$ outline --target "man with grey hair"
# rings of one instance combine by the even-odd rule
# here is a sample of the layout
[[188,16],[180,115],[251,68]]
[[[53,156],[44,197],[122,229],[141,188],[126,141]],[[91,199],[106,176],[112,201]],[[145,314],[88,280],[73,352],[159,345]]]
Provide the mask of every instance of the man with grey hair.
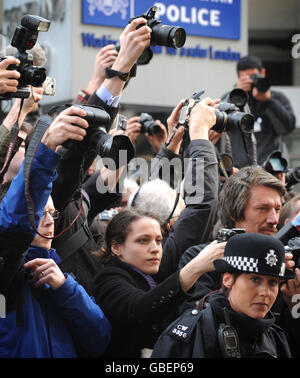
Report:
[[186,152],[188,163],[184,179],[184,202],[180,196],[179,191],[173,190],[165,181],[157,180],[142,185],[131,201],[131,206],[141,211],[150,211],[159,216],[167,232],[163,242],[163,259],[167,259],[168,263],[161,265],[169,267],[167,272],[160,271],[156,278],[159,282],[161,277],[165,277],[177,271],[179,260],[185,250],[196,243],[203,243],[209,240],[212,228],[216,217],[219,182],[217,159],[213,145],[209,140],[209,131],[215,123],[214,104],[213,100],[206,98],[193,107],[190,115],[189,126],[190,143]]
[[[251,166],[243,168],[228,179],[225,183],[219,197],[219,228],[243,228],[248,233],[259,233],[274,236],[277,230],[277,226],[283,198],[285,194],[285,187],[283,182],[279,180],[274,176],[258,166]],[[282,285],[280,293],[272,309],[276,319],[277,324],[281,326],[289,335],[291,341],[292,347],[296,348],[296,339],[300,334],[300,324],[298,320],[293,318],[291,312],[293,305],[292,299],[295,294],[300,294],[300,269],[295,269],[296,278],[288,281]],[[198,305],[202,298],[203,298],[211,292],[220,289],[221,275],[214,271],[201,276],[197,282],[192,296],[190,300],[184,304],[184,308],[193,308]],[[186,250],[179,263],[179,268],[183,267],[191,260],[201,252],[205,245],[196,245]],[[291,260],[291,255],[287,254],[286,259],[286,264],[287,268],[292,268],[294,264]]]

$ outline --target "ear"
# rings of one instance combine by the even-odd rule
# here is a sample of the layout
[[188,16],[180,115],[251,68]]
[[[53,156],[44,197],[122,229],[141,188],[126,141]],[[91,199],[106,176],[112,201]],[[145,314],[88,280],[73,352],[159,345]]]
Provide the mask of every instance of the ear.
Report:
[[223,277],[222,281],[224,286],[229,289],[231,288],[234,282],[233,275],[231,273],[227,272],[226,271],[223,275]]
[[112,251],[114,255],[119,256],[121,255],[121,249],[120,244],[116,243],[118,242],[112,241],[111,246],[111,251]]
[[262,68],[260,73],[264,76],[266,76],[266,69],[264,68]]
[[171,227],[170,222],[168,222],[165,227],[168,233],[169,231],[170,233]]

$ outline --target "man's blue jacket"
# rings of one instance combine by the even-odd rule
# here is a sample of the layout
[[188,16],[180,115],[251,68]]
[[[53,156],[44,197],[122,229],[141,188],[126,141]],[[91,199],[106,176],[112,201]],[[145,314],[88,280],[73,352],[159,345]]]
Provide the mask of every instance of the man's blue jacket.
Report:
[[[38,289],[33,289],[25,278],[21,281],[23,289],[23,326],[18,326],[16,308],[8,311],[5,318],[0,318],[0,357],[14,357],[67,358],[80,356],[95,357],[100,356],[110,341],[110,324],[100,308],[81,286],[70,275],[66,275],[66,282],[56,290],[51,289],[47,283]],[[28,247],[35,235],[35,231],[30,224],[27,212],[27,206],[24,193],[24,174],[22,165],[19,173],[12,183],[8,192],[2,201],[0,211],[0,257],[4,263],[4,268],[0,274],[0,283],[3,278],[11,279],[14,285],[14,274],[10,277],[8,272],[13,272],[17,268],[23,253],[22,249],[27,244],[25,251],[29,248],[25,255],[25,261],[37,258],[52,258],[59,264],[59,258],[53,249],[47,250],[42,247]],[[35,210],[35,221],[38,226],[52,188],[52,183],[56,176],[56,168],[60,159],[57,154],[41,143],[35,156],[30,175],[30,190]],[[8,303],[10,298],[6,298]]]

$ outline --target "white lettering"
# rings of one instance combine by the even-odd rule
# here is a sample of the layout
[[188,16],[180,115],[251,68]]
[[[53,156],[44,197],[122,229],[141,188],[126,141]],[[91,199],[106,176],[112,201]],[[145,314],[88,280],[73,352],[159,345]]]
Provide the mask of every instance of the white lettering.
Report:
[[300,34],[294,34],[292,38],[292,43],[296,43],[295,44],[292,49],[291,53],[293,58],[296,59],[300,58]]
[[[292,303],[296,303],[294,306],[293,305],[291,313],[294,319],[298,319],[300,316],[300,312],[298,311],[300,307],[300,294],[295,294],[292,298]],[[299,302],[297,303],[295,302]]]
[[6,301],[5,296],[0,294],[0,318],[6,318]]
[[186,12],[187,10],[185,6],[181,6],[181,21],[184,23],[190,23],[190,18],[187,17]]
[[158,8],[157,12],[156,17],[159,18],[165,15],[166,11],[166,6],[162,3],[156,2],[154,5]]
[[204,18],[204,15],[207,15],[209,13],[207,9],[200,9],[198,13],[198,20],[199,24],[204,26],[208,26],[209,23],[207,19],[206,21]]
[[211,10],[210,17],[210,22],[211,26],[219,27],[221,26],[220,21],[220,11],[218,10]]
[[167,18],[172,22],[177,22],[180,18],[180,13],[179,8],[175,5],[170,5],[167,9]]

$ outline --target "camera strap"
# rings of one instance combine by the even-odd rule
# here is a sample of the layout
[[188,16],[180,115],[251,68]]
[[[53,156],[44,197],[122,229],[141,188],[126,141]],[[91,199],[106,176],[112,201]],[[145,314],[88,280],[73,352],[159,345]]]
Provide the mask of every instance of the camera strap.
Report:
[[78,213],[71,223],[69,224],[67,228],[62,231],[57,235],[52,237],[48,237],[43,235],[38,232],[38,227],[35,222],[35,212],[34,203],[30,193],[30,174],[34,159],[39,145],[45,132],[52,123],[53,119],[50,114],[56,112],[58,108],[68,107],[68,105],[65,105],[52,108],[49,113],[42,116],[38,122],[35,128],[27,150],[24,163],[24,174],[25,194],[25,198],[27,203],[27,207],[29,220],[35,232],[40,236],[46,239],[55,239],[59,237],[72,227],[74,223],[78,220],[83,211],[83,201],[81,196],[80,209]]

